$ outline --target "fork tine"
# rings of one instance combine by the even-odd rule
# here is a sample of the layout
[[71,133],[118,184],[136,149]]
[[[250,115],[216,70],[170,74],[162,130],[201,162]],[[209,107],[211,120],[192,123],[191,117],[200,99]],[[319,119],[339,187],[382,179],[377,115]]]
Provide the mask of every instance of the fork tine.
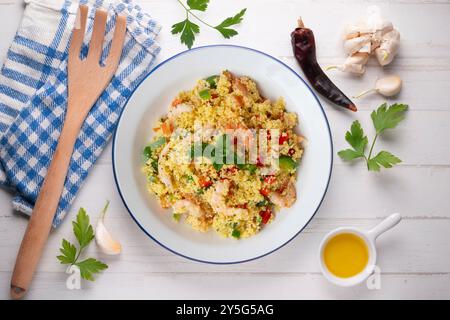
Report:
[[114,33],[110,50],[105,64],[107,68],[112,68],[116,69],[120,59],[126,32],[126,18],[122,16],[117,15],[116,17]]
[[103,44],[105,33],[107,18],[107,12],[103,10],[97,10],[95,16],[94,21],[94,25],[87,58],[89,60],[100,61],[101,53],[102,55]]
[[77,14],[76,22],[72,33],[72,37],[69,50],[69,61],[75,59],[79,59],[80,52],[84,37],[86,25],[87,16],[88,12],[88,7],[84,5],[80,5],[79,10]]

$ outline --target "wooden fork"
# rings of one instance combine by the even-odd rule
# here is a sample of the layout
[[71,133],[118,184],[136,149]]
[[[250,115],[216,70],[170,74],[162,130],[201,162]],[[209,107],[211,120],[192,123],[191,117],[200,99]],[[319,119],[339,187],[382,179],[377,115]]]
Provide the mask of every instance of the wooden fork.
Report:
[[15,299],[21,298],[26,294],[48,237],[51,229],[52,221],[56,212],[64,184],[74,146],[82,125],[88,113],[95,102],[106,87],[117,69],[123,46],[126,28],[126,19],[121,16],[117,17],[113,38],[109,53],[104,66],[99,65],[102,51],[107,18],[107,12],[98,9],[95,15],[94,25],[88,53],[86,59],[80,60],[80,52],[84,36],[88,11],[88,7],[81,5],[79,10],[69,50],[68,65],[68,102],[67,111],[58,144],[36,202],[19,250],[11,282],[11,297]]

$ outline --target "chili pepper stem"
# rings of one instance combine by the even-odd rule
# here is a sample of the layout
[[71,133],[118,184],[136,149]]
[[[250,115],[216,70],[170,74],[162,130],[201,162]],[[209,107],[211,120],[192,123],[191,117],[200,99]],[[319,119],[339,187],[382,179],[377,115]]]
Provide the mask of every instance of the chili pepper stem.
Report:
[[303,21],[301,17],[299,17],[297,21],[298,28],[304,28],[304,25]]

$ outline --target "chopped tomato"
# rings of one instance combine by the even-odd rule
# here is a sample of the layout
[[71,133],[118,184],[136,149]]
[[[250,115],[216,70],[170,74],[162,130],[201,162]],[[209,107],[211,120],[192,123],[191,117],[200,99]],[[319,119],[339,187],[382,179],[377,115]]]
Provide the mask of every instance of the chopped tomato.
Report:
[[266,197],[268,196],[270,192],[269,189],[265,188],[261,188],[263,189],[260,189],[260,194],[261,194]]
[[227,173],[233,174],[236,173],[237,169],[234,165],[233,167],[227,168]]
[[279,143],[281,146],[284,142],[288,141],[289,137],[287,133],[283,132],[283,134],[282,132],[279,138]]
[[245,204],[239,204],[235,206],[238,208],[245,209],[249,208],[248,207],[247,203],[243,203]]
[[290,148],[288,152],[288,155],[293,156],[295,154],[295,150],[292,148]]
[[259,167],[263,167],[264,165],[261,161],[259,157],[257,157],[257,161],[256,165]]
[[264,181],[265,183],[270,185],[274,183],[276,180],[275,176],[273,175],[268,175],[264,177]]
[[206,180],[205,178],[200,178],[199,181],[199,183],[202,188],[206,188],[212,185],[214,183],[210,180]]
[[174,107],[175,107],[183,102],[182,101],[180,98],[177,98],[173,100],[171,104],[173,108]]
[[214,99],[218,98],[218,94],[214,93],[212,95],[211,93],[211,98]]
[[262,211],[259,212],[260,217],[262,218],[261,222],[264,224],[268,224],[266,223],[270,220],[272,213],[271,211],[268,207],[266,210]]

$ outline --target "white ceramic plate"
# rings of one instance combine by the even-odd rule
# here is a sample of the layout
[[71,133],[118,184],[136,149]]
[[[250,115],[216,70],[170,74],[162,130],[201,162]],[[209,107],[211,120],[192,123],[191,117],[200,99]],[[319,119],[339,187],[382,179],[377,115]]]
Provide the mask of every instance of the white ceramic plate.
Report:
[[[264,256],[278,249],[294,238],[307,225],[318,209],[325,195],[331,174],[332,162],[332,142],[327,118],[317,98],[302,78],[282,62],[264,53],[249,48],[225,45],[217,45],[198,48],[181,53],[158,65],[139,86],[129,100],[121,116],[113,143],[113,169],[118,189],[124,203],[133,218],[139,226],[148,236],[167,249],[184,257],[197,261],[220,264],[244,262]],[[294,206],[288,209],[283,209],[277,214],[276,219],[255,236],[247,239],[224,239],[214,232],[204,233],[196,232],[184,223],[173,223],[171,210],[161,209],[154,196],[149,194],[146,189],[146,177],[141,173],[142,161],[142,150],[152,136],[152,128],[157,119],[166,113],[171,101],[179,91],[192,88],[198,80],[226,69],[238,75],[246,75],[254,79],[265,97],[275,99],[281,96],[285,98],[288,111],[295,112],[299,115],[300,131],[307,139],[304,155],[298,171],[297,200]]]

